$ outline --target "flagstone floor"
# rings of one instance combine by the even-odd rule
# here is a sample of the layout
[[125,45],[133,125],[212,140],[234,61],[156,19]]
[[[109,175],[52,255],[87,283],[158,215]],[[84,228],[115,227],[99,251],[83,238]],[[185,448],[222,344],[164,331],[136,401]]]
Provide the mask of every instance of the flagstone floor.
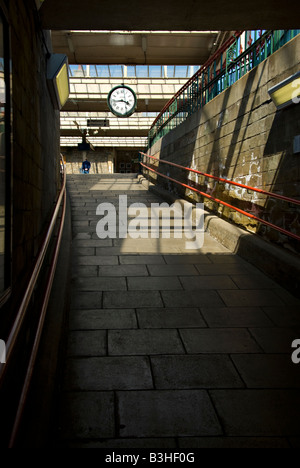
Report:
[[[67,350],[58,422],[56,446],[66,448],[115,448],[300,447],[300,366],[292,363],[292,342],[300,336],[300,302],[254,267],[229,251],[205,233],[203,247],[196,251],[186,250],[186,239],[118,238],[99,239],[96,229],[101,217],[96,211],[99,204],[108,203],[116,207],[115,213],[108,204],[107,223],[121,219],[124,231],[124,208],[119,206],[119,195],[127,195],[128,204],[137,203],[163,203],[130,175],[112,177],[76,175],[68,175],[68,188],[72,209],[73,243],[72,287]],[[129,223],[134,218],[129,214]]]

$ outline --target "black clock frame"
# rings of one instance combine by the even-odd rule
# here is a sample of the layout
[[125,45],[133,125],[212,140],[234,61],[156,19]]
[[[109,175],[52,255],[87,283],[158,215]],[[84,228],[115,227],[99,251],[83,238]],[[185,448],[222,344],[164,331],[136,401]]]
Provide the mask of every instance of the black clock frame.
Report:
[[[129,86],[125,85],[117,85],[119,86],[115,86],[109,93],[107,99],[107,103],[110,110],[114,115],[121,118],[125,118],[129,117],[135,112],[137,105],[137,98],[136,94]],[[133,95],[135,100],[134,105],[130,111],[125,114],[118,113],[118,112],[113,109],[110,103],[110,98],[113,92],[117,89],[119,89],[120,88],[125,88],[129,90]]]

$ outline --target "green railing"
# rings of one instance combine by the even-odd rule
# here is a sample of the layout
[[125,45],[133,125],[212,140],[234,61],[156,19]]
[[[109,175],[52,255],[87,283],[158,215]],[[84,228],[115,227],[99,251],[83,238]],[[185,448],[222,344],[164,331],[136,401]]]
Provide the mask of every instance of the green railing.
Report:
[[164,107],[161,112],[155,120],[148,134],[148,149],[158,140],[184,121],[191,115],[226,89],[259,64],[293,38],[300,33],[300,30],[280,30],[272,31],[236,31],[234,36],[227,40],[223,45],[179,91],[175,95]]

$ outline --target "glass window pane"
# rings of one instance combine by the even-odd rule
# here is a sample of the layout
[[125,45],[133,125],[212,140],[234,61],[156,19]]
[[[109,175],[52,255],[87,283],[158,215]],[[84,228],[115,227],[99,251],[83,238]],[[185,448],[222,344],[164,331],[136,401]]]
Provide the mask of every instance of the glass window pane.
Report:
[[119,65],[111,65],[109,66],[110,70],[110,76],[113,77],[123,77],[123,66]]
[[162,75],[162,67],[160,66],[155,66],[151,65],[153,66],[149,66],[149,73],[150,77],[156,78],[160,78]]
[[90,65],[90,77],[97,77],[97,74],[95,65]]
[[109,68],[108,65],[98,65],[96,66],[98,77],[108,77],[110,76],[109,72]]
[[127,66],[127,77],[133,78],[131,77],[136,77],[136,67],[134,66]]
[[187,76],[187,66],[176,66],[175,69],[175,77],[180,78],[186,78]]
[[136,73],[137,77],[142,78],[148,78],[148,66],[143,65],[140,65],[136,66]]
[[167,68],[167,72],[168,78],[174,78],[175,66],[168,66]]

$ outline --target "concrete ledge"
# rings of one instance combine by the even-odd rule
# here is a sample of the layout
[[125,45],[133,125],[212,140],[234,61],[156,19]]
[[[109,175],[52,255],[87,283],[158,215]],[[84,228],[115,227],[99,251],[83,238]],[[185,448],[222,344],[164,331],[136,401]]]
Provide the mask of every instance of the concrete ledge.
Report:
[[136,179],[138,175],[137,173],[122,173],[102,174],[103,173],[95,174],[97,173],[81,174],[67,173],[67,177],[73,179],[73,180],[80,179],[84,180],[84,178],[91,178],[99,180],[106,179],[123,179],[121,178],[128,179]]
[[[298,255],[266,241],[257,235],[246,231],[224,220],[213,214],[205,211],[205,230],[215,239],[230,251],[244,259],[272,278],[280,285],[297,297],[300,297],[300,259]],[[159,187],[148,181],[145,177],[140,175],[138,177],[142,185],[162,198],[170,203],[178,202],[182,204],[190,203],[183,199],[179,199],[173,194]]]

